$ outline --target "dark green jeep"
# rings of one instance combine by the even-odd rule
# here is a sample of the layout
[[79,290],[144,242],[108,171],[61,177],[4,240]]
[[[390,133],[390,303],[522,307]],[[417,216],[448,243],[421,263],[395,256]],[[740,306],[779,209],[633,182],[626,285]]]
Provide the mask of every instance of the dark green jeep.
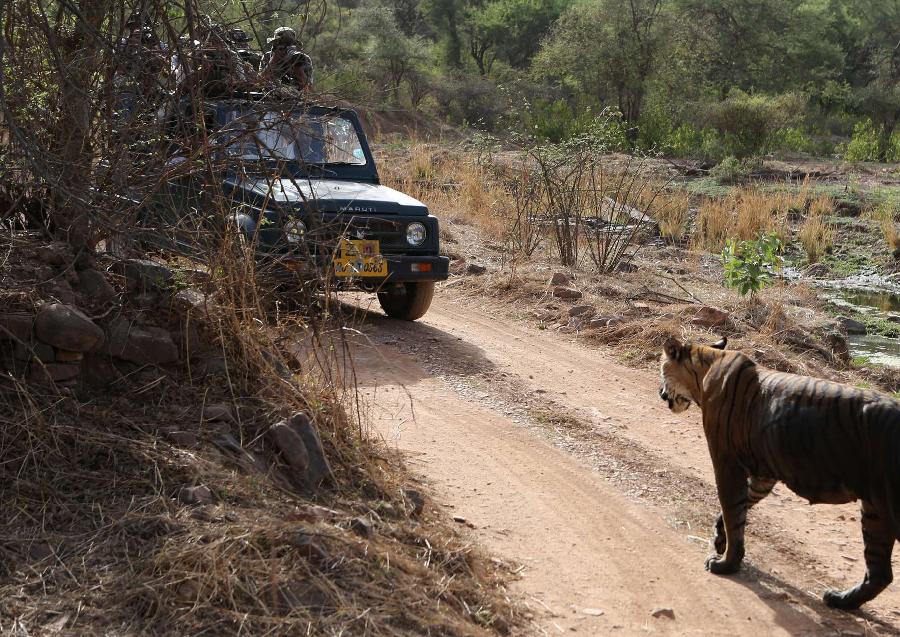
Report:
[[[390,317],[414,321],[425,314],[433,297],[435,281],[447,279],[449,259],[439,253],[439,222],[420,201],[380,184],[375,162],[356,113],[348,109],[302,106],[245,99],[225,99],[204,103],[206,125],[216,166],[217,185],[231,203],[228,218],[239,227],[241,237],[255,247],[256,257],[287,276],[323,278],[338,286],[376,292],[381,306]],[[194,177],[170,179],[162,199],[170,212],[178,208],[203,209],[202,191],[211,189],[209,184],[198,186]],[[179,160],[170,162],[175,173]]]

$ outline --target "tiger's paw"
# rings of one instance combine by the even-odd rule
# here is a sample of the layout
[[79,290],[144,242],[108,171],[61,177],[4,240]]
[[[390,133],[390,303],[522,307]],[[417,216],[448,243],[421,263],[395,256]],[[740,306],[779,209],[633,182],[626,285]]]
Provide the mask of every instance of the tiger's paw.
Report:
[[862,605],[863,601],[858,599],[858,596],[853,595],[854,589],[847,591],[842,591],[831,589],[827,589],[823,596],[823,599],[826,605],[832,608],[843,610],[856,610]]
[[724,553],[727,546],[727,541],[724,529],[724,525],[721,513],[717,518],[715,525],[715,533],[713,543],[716,553],[720,555]]
[[707,570],[714,574],[721,575],[727,575],[736,573],[740,568],[740,561],[729,562],[716,555],[708,557],[705,564],[706,570]]

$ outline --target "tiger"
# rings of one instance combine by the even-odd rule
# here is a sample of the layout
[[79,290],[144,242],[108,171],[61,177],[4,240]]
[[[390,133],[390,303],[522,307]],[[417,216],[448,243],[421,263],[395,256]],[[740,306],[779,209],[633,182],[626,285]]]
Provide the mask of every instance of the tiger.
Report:
[[745,553],[744,534],[748,510],[767,496],[778,481],[811,503],[843,504],[860,499],[866,573],[861,583],[844,591],[827,589],[822,599],[831,608],[855,610],[881,593],[892,581],[891,555],[895,540],[900,539],[900,401],[880,393],[830,381],[766,369],[740,351],[726,350],[727,338],[706,347],[670,337],[663,346],[659,395],[673,413],[681,413],[695,402],[701,410],[704,431],[712,461],[721,512],[716,521],[713,540],[715,551],[705,562],[707,571],[721,575],[738,572]]

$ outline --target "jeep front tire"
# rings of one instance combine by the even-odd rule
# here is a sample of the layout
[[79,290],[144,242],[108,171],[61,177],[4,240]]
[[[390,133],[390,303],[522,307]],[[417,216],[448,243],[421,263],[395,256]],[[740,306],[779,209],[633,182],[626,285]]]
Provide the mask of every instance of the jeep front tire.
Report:
[[423,317],[429,308],[434,295],[435,281],[420,281],[402,283],[391,286],[388,290],[378,293],[378,300],[383,310],[389,317],[402,320],[411,321]]

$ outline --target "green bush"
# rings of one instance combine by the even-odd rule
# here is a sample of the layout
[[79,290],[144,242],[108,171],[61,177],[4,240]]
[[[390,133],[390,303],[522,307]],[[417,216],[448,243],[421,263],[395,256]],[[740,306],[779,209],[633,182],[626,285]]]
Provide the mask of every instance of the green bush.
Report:
[[720,183],[728,184],[733,183],[743,176],[741,161],[732,155],[725,158],[720,162],[710,171],[710,175]]
[[555,144],[570,142],[577,144],[587,144],[610,151],[623,151],[628,149],[626,129],[620,113],[615,109],[605,108],[598,113],[587,107],[575,114],[565,100],[560,99],[552,102],[536,101],[530,108],[524,109],[522,116],[522,124],[527,135],[534,139]]
[[774,232],[754,240],[745,240],[739,242],[735,239],[728,239],[722,253],[725,285],[735,289],[742,295],[754,294],[771,282],[775,271],[780,270],[783,263],[782,251],[783,243]]
[[802,115],[806,102],[797,92],[774,96],[760,94],[752,95],[734,89],[726,100],[707,106],[704,115],[721,136],[725,146],[731,154],[739,159],[762,154],[771,148],[778,131],[796,125]]
[[[853,162],[864,161],[879,161],[882,141],[870,118],[857,123],[854,127],[852,136],[843,153],[843,158],[847,161]],[[889,141],[885,159],[890,162],[900,161],[900,131],[894,131]]]
[[637,128],[637,133],[634,145],[639,149],[645,151],[656,151],[669,152],[672,144],[672,138],[674,134],[672,118],[660,107],[647,109],[640,117]]

